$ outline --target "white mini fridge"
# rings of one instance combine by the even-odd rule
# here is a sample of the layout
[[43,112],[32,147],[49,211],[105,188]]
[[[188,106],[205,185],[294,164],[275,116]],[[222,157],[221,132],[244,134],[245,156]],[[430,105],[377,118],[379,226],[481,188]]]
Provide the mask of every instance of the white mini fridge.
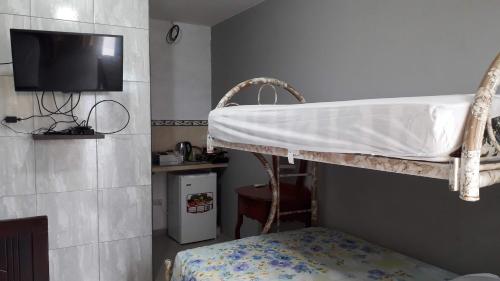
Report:
[[217,177],[216,173],[178,173],[178,174],[168,174],[167,199],[167,219],[168,235],[181,244],[189,243],[212,239],[216,239],[217,209],[217,193]]

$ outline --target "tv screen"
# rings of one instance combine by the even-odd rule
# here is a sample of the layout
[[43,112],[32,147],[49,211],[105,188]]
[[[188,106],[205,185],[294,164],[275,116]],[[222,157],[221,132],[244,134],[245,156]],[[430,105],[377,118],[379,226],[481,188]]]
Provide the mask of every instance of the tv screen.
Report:
[[15,88],[18,91],[52,91],[71,92],[94,91],[123,91],[123,36],[90,34],[10,29]]

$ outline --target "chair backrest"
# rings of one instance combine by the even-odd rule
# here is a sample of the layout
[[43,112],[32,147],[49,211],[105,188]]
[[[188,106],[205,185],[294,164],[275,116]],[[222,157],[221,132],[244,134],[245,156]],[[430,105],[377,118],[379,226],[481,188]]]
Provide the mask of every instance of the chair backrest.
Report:
[[37,217],[9,220],[0,221],[0,281],[49,281],[48,237],[48,221],[46,216]]
[[[299,162],[299,174],[303,174],[308,172],[308,161],[302,160],[298,160]],[[296,178],[296,186],[301,188],[305,188],[305,183],[306,177],[302,176]]]
[[[295,168],[298,164],[298,170],[295,171],[295,173],[300,174],[306,174],[308,171],[308,161],[302,160],[296,160]],[[277,156],[273,156],[272,159],[274,173],[276,178],[277,178],[277,170],[281,168],[280,167],[282,158]],[[295,186],[299,189],[306,188],[305,183],[306,177],[302,176],[297,176],[296,179]],[[280,174],[281,174],[281,170],[280,170]],[[281,183],[281,178],[280,181]]]

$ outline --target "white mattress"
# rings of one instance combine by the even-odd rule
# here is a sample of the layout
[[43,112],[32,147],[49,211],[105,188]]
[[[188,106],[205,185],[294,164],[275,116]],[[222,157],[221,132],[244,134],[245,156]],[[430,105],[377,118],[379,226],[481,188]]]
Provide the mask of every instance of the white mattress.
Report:
[[[430,161],[448,161],[450,154],[461,146],[465,120],[474,95],[447,95],[436,96],[376,99],[285,105],[253,105],[229,107],[213,110],[209,116],[209,135],[213,138],[229,142],[279,147],[295,151],[302,150],[322,152],[354,153]],[[500,116],[500,105],[496,97],[489,115]]]

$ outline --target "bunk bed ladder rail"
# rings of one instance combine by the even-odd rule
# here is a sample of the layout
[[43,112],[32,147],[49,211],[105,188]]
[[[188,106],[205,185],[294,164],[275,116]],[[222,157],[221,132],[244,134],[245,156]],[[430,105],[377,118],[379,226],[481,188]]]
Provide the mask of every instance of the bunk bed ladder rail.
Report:
[[493,143],[497,143],[495,137],[491,138],[491,122],[488,122],[489,116],[489,110],[491,106],[493,98],[498,88],[500,81],[500,55],[499,53],[490,66],[483,79],[475,96],[468,116],[466,122],[460,162],[460,173],[459,182],[460,198],[466,201],[475,201],[479,200],[479,188],[493,184],[499,180],[497,176],[492,174],[491,171],[482,174],[480,160],[484,134],[487,127],[490,127],[487,132],[490,132],[490,138]]

